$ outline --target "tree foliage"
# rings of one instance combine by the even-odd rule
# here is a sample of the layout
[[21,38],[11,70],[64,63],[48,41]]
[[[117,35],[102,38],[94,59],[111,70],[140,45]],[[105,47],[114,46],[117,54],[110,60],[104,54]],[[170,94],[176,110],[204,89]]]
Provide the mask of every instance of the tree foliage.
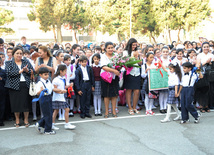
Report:
[[14,20],[14,16],[12,11],[4,9],[5,8],[0,8],[0,34],[5,33],[14,33],[13,29],[5,27],[5,25],[10,23]]

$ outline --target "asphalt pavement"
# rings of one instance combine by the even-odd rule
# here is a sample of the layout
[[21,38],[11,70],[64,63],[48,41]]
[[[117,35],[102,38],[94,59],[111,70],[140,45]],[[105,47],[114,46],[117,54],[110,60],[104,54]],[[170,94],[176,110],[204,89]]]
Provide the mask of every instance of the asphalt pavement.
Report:
[[[160,120],[164,118],[165,114],[160,114],[158,109],[154,110],[157,114],[154,116],[145,116],[145,109],[141,110],[141,113],[130,116],[127,112],[127,107],[119,107],[120,111],[117,118],[110,117],[106,119],[101,116],[97,117],[93,116],[92,118],[81,119],[77,113],[74,117],[70,117],[69,121],[76,126],[76,130],[64,130],[64,121],[57,121],[56,126],[60,128],[60,130],[56,131],[56,135],[46,135],[37,133],[33,124],[28,128],[23,127],[17,128],[13,127],[13,122],[6,121],[4,127],[0,127],[0,155],[36,155],[40,154],[51,155],[65,154],[92,155],[131,155],[129,154],[138,155],[142,155],[146,154],[151,155],[157,155],[161,154],[172,155],[210,155],[214,154],[214,112],[207,113],[203,113],[199,124],[194,124],[194,120],[190,115],[190,122],[186,124],[180,124],[179,121],[173,121],[166,123],[160,123]],[[93,114],[93,108],[91,108],[91,114]],[[177,117],[173,113],[172,118]],[[32,124],[36,122],[31,122]]]

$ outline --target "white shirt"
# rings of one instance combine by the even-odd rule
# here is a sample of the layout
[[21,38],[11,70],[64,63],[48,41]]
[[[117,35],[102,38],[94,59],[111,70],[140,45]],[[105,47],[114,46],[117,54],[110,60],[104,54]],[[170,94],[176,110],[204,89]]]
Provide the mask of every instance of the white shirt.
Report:
[[182,64],[188,61],[187,58],[182,58],[182,60],[178,60],[176,56],[172,61],[172,63],[177,62],[180,67],[182,75],[184,74],[183,70],[183,66],[179,63],[182,61]]
[[71,71],[71,63],[68,67],[67,65],[67,69],[66,80],[66,85],[69,85],[70,84],[70,80],[74,80],[75,78],[75,72],[76,68],[74,64],[73,67],[73,71]]
[[[22,82],[26,81],[23,75],[23,73],[21,73],[20,80]],[[21,65],[18,65],[19,70],[21,70]]]
[[[111,63],[111,61],[107,56],[105,53],[101,55],[101,58],[100,63],[101,67],[106,66],[110,63]],[[113,77],[114,80],[116,75],[115,74],[111,72],[111,73]],[[105,70],[101,69],[101,73],[105,72]]]
[[169,70],[168,72],[168,76],[169,74],[168,79],[168,86],[174,86],[179,85],[180,81],[178,75],[174,72],[175,73],[171,73]]
[[205,54],[203,51],[202,53],[198,54],[197,59],[200,59],[202,64],[206,63],[206,61],[210,58],[212,58],[213,60],[214,56],[214,55],[210,53]]
[[[58,89],[65,90],[65,84],[63,80],[64,78],[65,80],[65,77],[57,76],[58,77],[54,78],[52,82],[54,88],[54,85],[56,85]],[[61,94],[54,92],[53,93],[52,101],[59,101],[66,102],[65,99],[65,98],[64,94]]]
[[[36,84],[36,93],[37,93],[41,90],[41,86],[44,90],[45,88],[46,87],[48,90],[48,94],[51,95],[53,88],[53,86],[50,80],[48,78],[47,82],[48,81],[47,83],[46,80],[45,80],[41,78],[40,77],[40,81]],[[43,82],[44,84],[43,86]],[[45,86],[44,88],[44,85],[45,85]]]
[[[190,70],[189,75],[183,75],[182,77],[182,81],[180,85],[182,85],[184,87],[188,87],[189,85],[189,83],[192,72]],[[194,72],[191,79],[190,87],[191,85],[191,88],[194,84],[197,78],[196,74]]]
[[83,80],[85,81],[89,80],[89,76],[87,71],[87,67],[80,66],[83,73]]
[[[146,71],[145,66],[146,63],[142,65],[141,68],[141,76],[142,78],[146,78],[147,74],[148,76],[148,71],[146,74],[145,71]],[[158,68],[152,63],[149,67],[147,64],[147,69],[153,69]]]
[[161,58],[163,66],[168,67],[171,62],[170,58],[169,57],[166,59],[165,60],[162,56]]

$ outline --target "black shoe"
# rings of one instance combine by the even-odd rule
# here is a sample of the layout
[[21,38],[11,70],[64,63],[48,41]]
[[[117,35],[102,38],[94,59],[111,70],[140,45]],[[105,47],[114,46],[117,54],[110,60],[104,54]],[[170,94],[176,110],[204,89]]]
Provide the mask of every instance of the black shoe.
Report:
[[168,110],[164,109],[164,113],[167,113],[167,111]]
[[164,110],[160,110],[160,113],[165,114],[165,111]]
[[98,116],[102,116],[102,113],[99,113]]
[[95,116],[99,116],[99,114],[95,114]]
[[85,115],[81,115],[79,116],[83,119],[85,119]]
[[0,126],[4,126],[4,123],[2,122],[0,122]]
[[85,117],[91,118],[93,117],[89,114],[85,114]]

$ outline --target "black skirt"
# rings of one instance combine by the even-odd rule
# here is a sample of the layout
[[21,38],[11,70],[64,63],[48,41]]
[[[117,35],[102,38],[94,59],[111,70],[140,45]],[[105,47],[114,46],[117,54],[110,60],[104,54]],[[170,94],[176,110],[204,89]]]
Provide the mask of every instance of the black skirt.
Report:
[[125,75],[124,78],[124,89],[132,89],[132,90],[136,89],[140,89],[141,85],[141,76],[140,75],[138,76],[133,76],[129,74],[130,75]]
[[115,79],[113,79],[111,83],[106,82],[101,79],[101,88],[102,96],[105,97],[115,97],[119,95],[119,77],[117,76],[116,75]]
[[11,112],[29,112],[30,108],[31,100],[31,98],[29,94],[29,89],[26,84],[26,82],[20,82],[20,90],[9,89],[9,94],[11,106]]

